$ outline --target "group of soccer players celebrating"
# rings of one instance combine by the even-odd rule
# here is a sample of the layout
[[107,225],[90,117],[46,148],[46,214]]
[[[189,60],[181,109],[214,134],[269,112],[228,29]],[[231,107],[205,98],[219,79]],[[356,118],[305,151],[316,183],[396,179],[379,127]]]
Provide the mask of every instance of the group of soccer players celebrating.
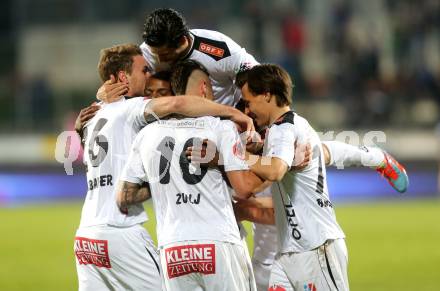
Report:
[[[102,50],[98,68],[103,84],[96,94],[101,102],[82,109],[75,125],[84,145],[84,160],[87,170],[88,189],[74,246],[80,290],[348,290],[347,263],[348,259],[343,232],[337,222],[327,188],[326,165],[369,166],[380,172],[397,191],[404,192],[408,186],[408,178],[403,167],[388,154],[375,147],[356,147],[338,142],[322,142],[307,120],[291,110],[293,82],[288,73],[277,64],[260,64],[243,48],[220,32],[197,29],[189,30],[182,16],[173,9],[157,9],[146,17],[142,45],[122,44]],[[151,197],[153,201],[158,242],[156,247],[142,224],[148,220],[142,204]],[[251,260],[244,239],[240,220],[254,221],[254,252]]]

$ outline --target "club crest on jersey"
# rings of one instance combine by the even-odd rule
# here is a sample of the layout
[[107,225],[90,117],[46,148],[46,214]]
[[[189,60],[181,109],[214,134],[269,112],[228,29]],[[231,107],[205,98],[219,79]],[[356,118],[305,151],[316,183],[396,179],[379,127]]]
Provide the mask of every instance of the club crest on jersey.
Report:
[[108,250],[108,240],[97,240],[81,237],[75,237],[75,241],[74,248],[75,255],[80,265],[85,265],[92,264],[98,267],[112,268],[111,267]]
[[215,244],[198,244],[196,245],[186,245],[173,247],[165,249],[165,255],[168,277],[173,278],[178,277],[192,273],[211,274],[215,274]]
[[222,58],[224,54],[224,50],[220,48],[214,46],[201,42],[199,46],[199,51],[212,55],[217,57]]
[[243,160],[245,159],[245,150],[243,145],[241,141],[239,139],[233,146],[232,151],[233,149],[233,154],[240,159]]

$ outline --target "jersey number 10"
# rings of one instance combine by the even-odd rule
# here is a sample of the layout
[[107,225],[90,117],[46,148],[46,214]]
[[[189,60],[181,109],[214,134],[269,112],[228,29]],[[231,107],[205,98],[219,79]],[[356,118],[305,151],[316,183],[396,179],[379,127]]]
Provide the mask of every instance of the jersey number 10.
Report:
[[[165,136],[161,141],[157,148],[161,153],[160,161],[159,165],[160,183],[163,184],[168,184],[170,180],[170,174],[171,162],[173,157],[173,153],[175,145],[175,139],[169,136]],[[187,158],[185,154],[186,149],[194,145],[194,143],[198,144],[202,144],[202,140],[198,138],[189,138],[185,143],[179,157],[179,163],[182,174],[184,180],[187,184],[194,185],[200,182],[207,173],[207,167],[200,167],[199,174],[193,173],[190,172],[190,163]]]

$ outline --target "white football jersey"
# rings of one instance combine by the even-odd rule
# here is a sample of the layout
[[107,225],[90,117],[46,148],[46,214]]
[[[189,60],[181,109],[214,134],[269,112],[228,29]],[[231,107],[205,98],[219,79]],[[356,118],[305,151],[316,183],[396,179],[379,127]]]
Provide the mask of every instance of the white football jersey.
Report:
[[[247,51],[229,37],[219,32],[215,31],[199,29],[191,29],[190,34],[193,40],[192,46],[186,58],[197,61],[207,68],[209,73],[213,89],[214,100],[218,103],[233,106],[241,99],[241,90],[234,85],[236,73],[258,64],[254,57],[246,52]],[[154,70],[158,70],[169,69],[169,64],[159,63],[158,59],[151,51],[145,42],[140,45],[144,56],[147,61]]]
[[223,163],[225,172],[249,169],[243,158],[244,148],[233,122],[212,117],[193,118],[161,120],[147,126],[141,131],[135,141],[121,179],[128,182],[137,183],[148,182],[151,190],[157,221],[157,231],[159,247],[172,243],[190,240],[210,240],[240,243],[240,236],[232,205],[231,199],[226,182],[222,179],[222,173],[217,169],[201,168],[189,162],[184,154],[188,146],[199,143],[204,139],[209,139],[215,143],[218,151],[223,157]]
[[146,124],[144,116],[144,110],[150,100],[145,100],[141,97],[127,99],[123,98],[116,102],[108,104],[100,103],[101,108],[93,118],[88,121],[84,129],[84,155],[83,160],[86,165],[88,190],[82,211],[80,227],[100,225],[108,225],[124,227],[144,222],[148,219],[142,205],[135,205],[129,208],[127,213],[121,213],[116,203],[116,190],[119,177],[127,159],[131,145],[136,135]]
[[275,157],[280,159],[291,165],[294,158],[294,145],[296,140],[300,144],[310,143],[313,151],[313,158],[308,166],[302,171],[288,171],[280,182],[273,183],[272,192],[274,203],[276,223],[278,232],[278,244],[280,253],[293,252],[302,252],[311,250],[321,245],[328,239],[345,238],[344,234],[337,222],[332,203],[330,202],[326,179],[326,172],[321,143],[318,135],[305,119],[290,110],[280,118],[270,127],[266,138],[263,152],[264,156]]

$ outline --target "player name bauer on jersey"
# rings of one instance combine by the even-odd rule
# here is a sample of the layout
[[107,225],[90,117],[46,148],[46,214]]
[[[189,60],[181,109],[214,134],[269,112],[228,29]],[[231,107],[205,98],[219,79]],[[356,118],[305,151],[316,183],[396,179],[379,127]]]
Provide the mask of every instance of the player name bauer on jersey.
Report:
[[[254,66],[258,63],[253,56],[247,53],[245,49],[241,47],[235,42],[227,36],[219,32],[209,30],[197,29],[191,29],[190,36],[193,40],[191,49],[185,58],[192,59],[202,64],[209,72],[213,90],[214,99],[217,103],[234,106],[241,97],[241,91],[234,84],[236,74],[241,70]],[[153,69],[158,70],[167,69],[167,64],[159,64],[157,59],[146,44],[142,42],[141,47],[144,56]]]
[[157,219],[158,247],[177,242],[199,240],[223,241],[241,244],[237,223],[234,215],[229,191],[220,171],[216,169],[199,168],[188,162],[185,155],[186,148],[204,139],[208,139],[214,142],[223,157],[225,171],[248,170],[246,162],[237,156],[234,147],[240,139],[234,124],[230,121],[222,121],[218,118],[209,117],[164,120],[150,124],[141,131],[135,141],[127,164],[122,175],[121,180],[136,183],[149,182]]
[[321,245],[328,239],[345,238],[344,234],[337,222],[333,208],[329,198],[326,180],[326,173],[320,139],[314,130],[304,118],[291,111],[285,114],[270,127],[264,146],[264,155],[282,159],[289,165],[293,163],[294,153],[292,146],[295,141],[303,144],[310,141],[313,152],[313,158],[309,165],[303,171],[288,171],[281,181],[273,184],[272,189],[278,233],[278,244],[280,253],[293,252],[302,252],[311,250]]
[[116,189],[120,174],[126,162],[132,142],[137,134],[146,124],[144,116],[144,111],[149,101],[139,97],[130,99],[123,98],[116,102],[108,104],[102,103],[101,108],[97,113],[86,125],[84,133],[85,141],[83,158],[87,169],[87,176],[88,190],[82,211],[80,227],[100,225],[109,225],[125,227],[144,222],[148,219],[141,204],[129,208],[128,215],[121,213],[116,204]]

